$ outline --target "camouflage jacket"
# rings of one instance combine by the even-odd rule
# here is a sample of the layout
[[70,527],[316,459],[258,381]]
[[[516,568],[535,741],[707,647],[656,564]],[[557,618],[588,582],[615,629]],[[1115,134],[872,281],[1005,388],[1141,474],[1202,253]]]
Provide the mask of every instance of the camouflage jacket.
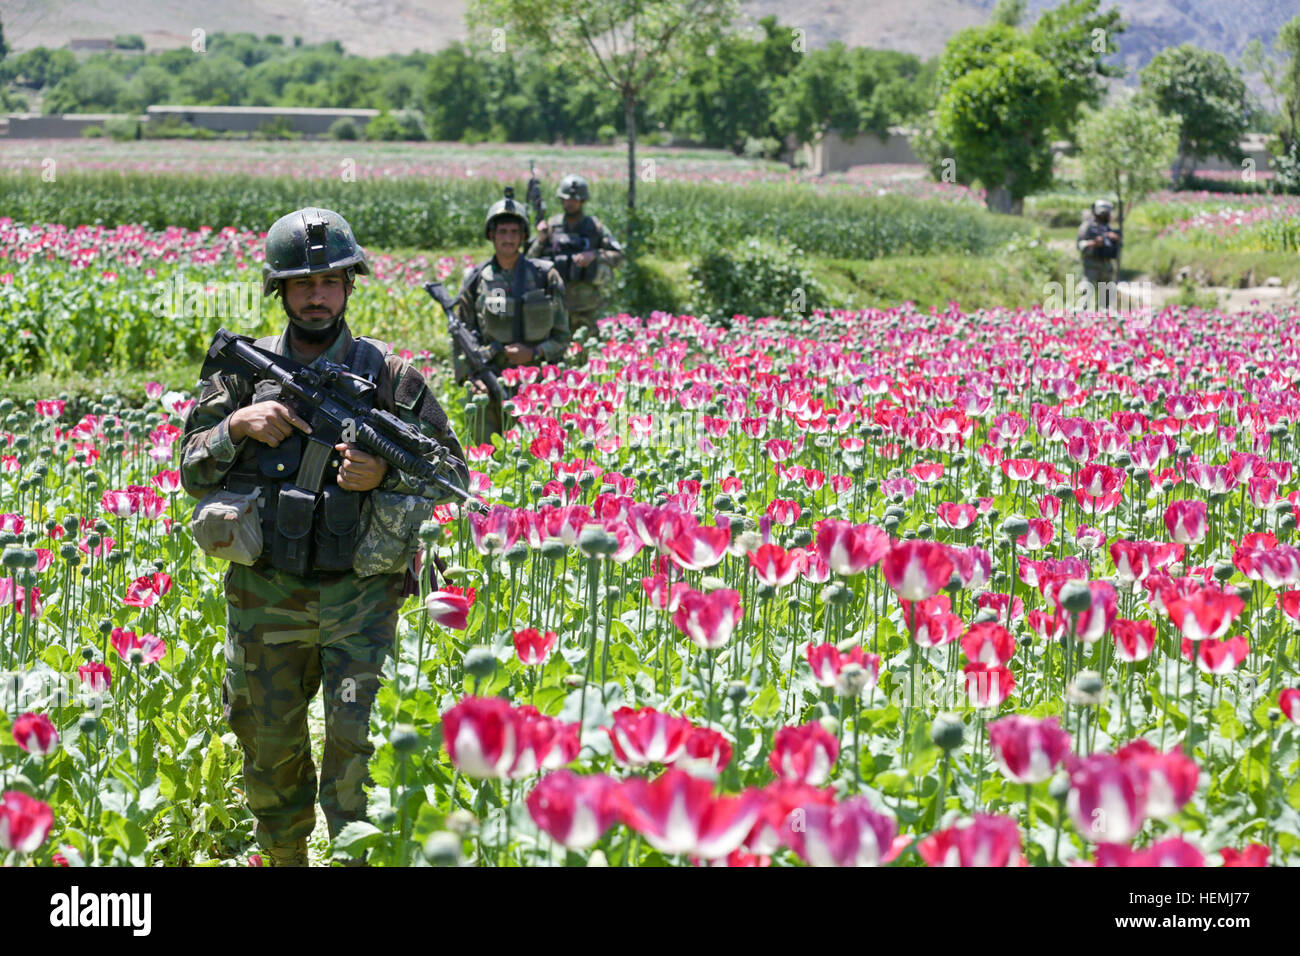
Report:
[[624,257],[622,248],[609,229],[597,217],[584,215],[571,225],[567,223],[564,214],[558,214],[547,220],[550,227],[549,234],[545,237],[539,236],[534,239],[528,251],[529,256],[553,259],[556,253],[556,239],[562,233],[578,234],[584,225],[589,236],[591,249],[598,251],[598,258],[612,269],[621,265]]
[[[249,404],[253,396],[253,384],[239,376],[219,374],[203,382],[199,398],[186,417],[182,441],[181,483],[188,494],[197,499],[220,488],[228,472],[239,463],[241,470],[255,471],[258,441],[247,437],[236,445],[229,435],[229,417],[233,411]],[[450,454],[464,463],[465,456],[444,412],[417,369],[389,350],[377,384],[376,408],[394,413],[449,449]],[[342,363],[355,341],[345,321],[335,342],[317,359],[304,364],[325,360]],[[414,492],[402,473],[391,467],[378,489],[404,494]],[[292,354],[287,338],[288,326],[272,351],[301,361],[303,357]],[[466,489],[469,482],[468,468],[463,466],[455,469],[451,478]]]
[[[481,353],[498,371],[508,366],[503,346],[516,343],[530,345],[536,353],[535,363],[560,361],[570,343],[571,335],[563,281],[550,263],[544,260],[530,259],[522,281],[523,299],[517,304],[514,297],[516,272],[523,260],[517,261],[515,268],[508,270],[498,266],[495,255],[466,279],[453,305],[455,315],[482,344]],[[463,383],[469,376],[469,368],[457,349],[453,351],[456,380]]]

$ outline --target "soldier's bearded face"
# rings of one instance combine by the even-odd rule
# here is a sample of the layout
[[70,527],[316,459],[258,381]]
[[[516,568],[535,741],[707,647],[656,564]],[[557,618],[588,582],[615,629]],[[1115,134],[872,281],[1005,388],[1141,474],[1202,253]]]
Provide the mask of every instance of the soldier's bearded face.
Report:
[[346,274],[342,269],[331,272],[292,278],[284,281],[283,296],[285,310],[300,337],[307,342],[318,343],[328,341],[333,335],[346,307],[347,291]]

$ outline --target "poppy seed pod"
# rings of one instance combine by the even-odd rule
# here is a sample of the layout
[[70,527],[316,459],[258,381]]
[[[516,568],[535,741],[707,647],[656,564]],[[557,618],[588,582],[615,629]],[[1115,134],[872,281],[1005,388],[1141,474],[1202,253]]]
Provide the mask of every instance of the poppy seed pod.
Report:
[[419,746],[420,738],[413,726],[404,724],[395,726],[389,737],[389,741],[396,752],[403,754],[414,752]]
[[936,716],[931,723],[930,734],[931,741],[946,752],[950,752],[960,747],[964,740],[964,723],[957,715],[949,713],[941,713]]
[[426,859],[432,866],[456,866],[460,863],[462,850],[460,837],[448,831],[434,831],[425,842],[423,850]]
[[480,679],[488,677],[494,672],[497,662],[491,648],[479,645],[470,648],[464,655],[463,662],[465,671],[472,676]]
[[1071,580],[1067,582],[1061,587],[1058,600],[1062,607],[1071,612],[1080,613],[1088,610],[1092,603],[1092,592],[1087,582]]

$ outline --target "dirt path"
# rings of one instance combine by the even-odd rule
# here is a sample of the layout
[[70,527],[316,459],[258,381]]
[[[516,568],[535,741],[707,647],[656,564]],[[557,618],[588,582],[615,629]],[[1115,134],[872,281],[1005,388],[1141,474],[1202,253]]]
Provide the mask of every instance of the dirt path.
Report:
[[[1226,313],[1257,309],[1272,311],[1292,307],[1300,308],[1300,286],[1257,286],[1244,288],[1198,285],[1194,288],[1199,295],[1207,296],[1212,293],[1217,298],[1217,307]],[[1136,301],[1149,293],[1151,308],[1159,309],[1182,295],[1182,287],[1176,284],[1170,285],[1157,283],[1142,274],[1119,285],[1128,288]],[[1047,240],[1047,248],[1064,253],[1075,253],[1075,244],[1069,239],[1052,238]]]

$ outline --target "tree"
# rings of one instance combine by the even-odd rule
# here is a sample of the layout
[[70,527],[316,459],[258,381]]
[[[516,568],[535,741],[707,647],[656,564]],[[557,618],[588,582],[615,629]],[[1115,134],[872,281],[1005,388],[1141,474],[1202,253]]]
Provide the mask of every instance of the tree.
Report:
[[89,62],[80,69],[59,81],[43,100],[42,109],[45,114],[100,112],[114,109],[126,86],[122,78],[103,63]]
[[431,139],[449,141],[461,139],[467,130],[474,129],[485,131],[488,125],[486,110],[486,90],[487,72],[486,65],[476,58],[459,42],[454,42],[434,55],[427,70],[424,85],[425,116]]
[[1003,25],[1015,28],[1020,26],[1026,10],[1026,0],[998,0],[990,17],[990,23]]
[[1160,52],[1140,72],[1141,86],[1163,114],[1180,117],[1181,122],[1178,156],[1173,168],[1173,178],[1177,180],[1194,173],[1197,161],[1214,155],[1238,162],[1243,158],[1239,143],[1249,124],[1246,88],[1239,70],[1231,65],[1221,54],[1183,44]]
[[505,28],[505,38],[516,37],[572,70],[602,81],[621,96],[627,140],[628,178],[629,247],[635,244],[635,226],[637,109],[664,77],[673,77],[677,63],[703,38],[719,39],[738,9],[737,0],[554,0],[548,3],[520,3],[515,0],[474,0],[467,15],[472,26]]
[[7,44],[4,38],[3,23],[0,19],[0,61],[3,61],[6,57],[9,51]]
[[673,132],[714,147],[728,148],[739,154],[748,139],[778,138],[781,132],[773,119],[773,104],[778,83],[805,58],[791,44],[791,30],[780,26],[773,15],[759,21],[760,38],[755,40],[742,33],[728,34],[717,42],[696,50],[672,84],[667,84],[652,104],[655,113],[670,122]]
[[833,128],[850,137],[861,129],[862,115],[856,91],[850,54],[841,42],[835,41],[823,49],[807,53],[791,73],[776,84],[774,122],[782,132],[793,133],[800,141],[811,141],[817,134]]
[[171,76],[165,71],[154,65],[145,65],[138,70],[127,83],[121,102],[127,109],[141,111],[152,105],[168,103],[172,98],[174,84]]
[[1034,51],[1025,37],[1008,26],[965,29],[952,40],[941,59],[938,81],[943,90],[936,109],[936,134],[952,151],[951,159],[986,188],[986,206],[993,211],[1020,214],[1024,197],[1050,183],[1052,174],[1051,130],[1060,120],[1061,82],[1052,65]]
[[1272,95],[1274,108],[1280,113],[1281,121],[1277,127],[1281,155],[1289,155],[1300,133],[1300,14],[1280,28],[1274,47],[1283,56],[1279,60],[1265,54],[1262,43],[1256,38],[1250,41],[1242,57],[1242,63],[1247,72],[1259,75],[1264,85]]
[[241,62],[228,55],[211,53],[195,57],[179,78],[179,89],[182,102],[187,104],[224,106],[241,103],[244,89],[245,68]]
[[1166,169],[1178,151],[1180,121],[1175,117],[1162,114],[1154,105],[1131,96],[1127,101],[1099,110],[1086,112],[1078,125],[1076,141],[1081,155],[1083,184],[1089,189],[1114,195],[1118,227],[1122,231],[1126,213],[1163,184]]
[[1115,39],[1127,28],[1117,6],[1104,13],[1098,13],[1099,0],[1066,0],[1060,6],[1044,11],[1027,35],[1034,50],[1054,67],[1060,80],[1060,116],[1054,131],[1063,138],[1071,138],[1074,121],[1081,106],[1098,107],[1105,91],[1104,78],[1124,76],[1125,67],[1105,64],[1102,59],[1119,51]]

